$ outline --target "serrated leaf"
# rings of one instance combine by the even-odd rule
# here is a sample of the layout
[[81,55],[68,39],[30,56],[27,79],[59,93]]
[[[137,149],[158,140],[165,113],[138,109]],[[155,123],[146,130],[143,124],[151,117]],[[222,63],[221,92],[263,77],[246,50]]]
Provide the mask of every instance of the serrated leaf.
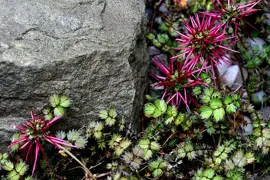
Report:
[[140,140],[138,144],[141,148],[146,149],[148,149],[150,144],[150,141],[147,139],[143,139],[141,140]]
[[57,116],[63,116],[65,112],[64,108],[60,106],[58,106],[54,108],[54,115]]
[[156,110],[156,106],[154,104],[150,103],[146,103],[144,106],[144,113],[146,117],[150,117],[154,114]]
[[160,143],[157,143],[155,140],[154,142],[151,142],[150,147],[152,150],[158,150],[162,147],[158,144]]
[[102,119],[106,119],[108,116],[108,112],[105,110],[101,110],[99,114],[99,117]]
[[211,99],[210,100],[210,96],[204,95],[204,97],[203,95],[201,99],[204,104],[205,104],[209,103]]
[[83,137],[79,137],[75,142],[75,146],[78,146],[80,148],[85,148],[85,147],[87,143],[87,139]]
[[10,161],[6,161],[3,166],[2,168],[7,171],[12,171],[14,168],[14,164]]
[[156,100],[155,103],[156,108],[163,114],[165,113],[167,109],[167,105],[165,101],[166,100]]
[[200,115],[202,119],[207,119],[211,116],[213,112],[211,108],[207,106],[201,106],[200,109],[200,113],[201,111]]
[[178,114],[177,107],[173,106],[168,106],[167,111],[167,115],[170,117],[176,117]]
[[223,105],[222,106],[222,101],[220,99],[214,98],[215,99],[211,99],[210,102],[210,106],[212,109],[216,109],[222,107]]
[[112,126],[115,124],[116,120],[114,119],[115,118],[107,117],[105,121],[105,124],[111,127]]
[[231,97],[230,96],[226,96],[224,99],[223,103],[224,101],[224,105],[225,103],[227,105],[233,102]]
[[214,120],[218,122],[219,121],[223,119],[225,115],[225,110],[222,108],[218,108],[220,109],[215,109],[213,112]]
[[113,108],[112,107],[109,111],[109,116],[114,119],[117,117],[117,113],[115,109]]
[[151,150],[145,150],[144,154],[143,159],[147,160],[151,158],[153,153],[152,152]]
[[19,180],[20,179],[20,175],[15,172],[17,171],[12,171],[8,173],[7,178],[9,180]]
[[59,105],[60,103],[60,97],[56,95],[54,95],[50,97],[50,103],[52,107],[55,107]]
[[210,179],[214,177],[215,173],[216,172],[212,169],[207,169],[203,172],[203,176],[209,178]]
[[234,104],[230,104],[226,106],[226,112],[229,113],[235,113],[237,108]]
[[162,175],[163,171],[161,169],[157,169],[152,172],[153,177],[158,177]]
[[212,88],[207,88],[204,90],[204,94],[210,97],[211,97],[214,91],[214,89]]
[[61,107],[65,107],[65,108],[69,107],[71,103],[67,96],[61,96],[60,99],[60,105]]
[[70,141],[75,142],[78,138],[79,140],[80,134],[78,131],[74,130],[70,130],[67,134],[67,139]]
[[185,119],[185,115],[183,113],[179,113],[174,122],[175,125],[177,126],[181,124],[184,120]]
[[15,170],[20,174],[18,175],[22,176],[27,172],[28,168],[28,166],[22,161],[21,161],[15,165]]

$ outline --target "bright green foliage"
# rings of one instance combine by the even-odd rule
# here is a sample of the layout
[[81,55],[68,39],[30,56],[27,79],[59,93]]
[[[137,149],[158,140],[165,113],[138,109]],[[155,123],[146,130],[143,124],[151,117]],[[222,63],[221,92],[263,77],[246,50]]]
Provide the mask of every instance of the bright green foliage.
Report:
[[177,152],[177,157],[181,159],[186,157],[190,160],[195,159],[197,155],[197,153],[195,149],[194,148],[194,147],[190,141],[187,141],[183,146],[179,146]]
[[49,102],[50,100],[50,107],[46,107],[43,111],[46,120],[50,120],[57,116],[63,116],[65,113],[65,109],[69,107],[71,103],[70,98],[69,100],[67,96],[63,96],[53,95],[52,97],[51,95]]
[[152,141],[152,142],[148,139],[142,139],[138,142],[138,146],[144,150],[144,154],[143,158],[146,160],[152,157],[154,151],[156,151],[160,149],[161,148],[159,144],[160,143],[155,142],[157,141]]
[[[2,169],[6,171],[8,171],[6,178],[8,180],[18,180],[23,179],[23,178],[26,174],[28,170],[28,165],[27,165],[22,161],[21,160],[18,162],[14,164],[14,163],[8,160],[3,163],[1,163],[2,165]],[[32,180],[32,177],[29,176],[24,179],[28,180]]]
[[226,180],[243,180],[243,172],[240,172],[242,171],[235,169],[237,170],[232,170],[227,173],[226,174]]
[[131,143],[131,141],[127,139],[124,139],[120,136],[122,135],[117,134],[113,134],[112,138],[111,139],[108,144],[109,144],[110,148],[114,149],[114,153],[118,156],[120,156],[124,151]]
[[160,159],[158,159],[154,161],[149,163],[148,169],[152,172],[153,177],[155,177],[155,178],[160,176],[162,175],[164,170],[167,166],[167,163],[163,160],[159,158]]
[[145,104],[144,108],[144,112],[145,116],[150,117],[157,118],[159,117],[165,113],[167,109],[167,105],[165,101],[163,100],[155,100],[154,105],[153,103],[149,103]]
[[213,88],[206,88],[202,97],[201,98],[202,102],[206,105],[201,106],[199,110],[200,111],[200,115],[202,119],[208,119],[212,117],[215,122],[220,122],[218,121],[224,120],[225,114],[225,112],[230,113],[235,113],[240,106],[240,101],[239,103],[240,96],[236,94],[231,95],[229,96],[225,96],[223,99],[219,92],[215,92]]
[[108,113],[106,110],[104,110],[100,111],[99,118],[100,116],[100,118],[105,120],[105,124],[109,126],[113,126],[114,125],[116,121],[117,113],[115,109],[113,108],[112,107],[109,111]]
[[215,180],[222,180],[222,177],[217,175],[216,174],[215,170],[210,168],[209,168],[205,170],[198,170],[195,175],[193,179],[196,180],[210,180],[208,179]]

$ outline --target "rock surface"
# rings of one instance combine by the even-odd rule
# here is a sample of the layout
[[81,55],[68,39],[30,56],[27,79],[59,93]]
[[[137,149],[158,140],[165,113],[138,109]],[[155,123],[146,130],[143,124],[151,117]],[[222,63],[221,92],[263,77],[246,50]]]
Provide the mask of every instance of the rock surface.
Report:
[[48,102],[49,96],[55,94],[64,94],[70,97],[73,103],[66,117],[60,124],[63,128],[71,128],[75,125],[79,126],[86,123],[102,109],[107,109],[111,106],[116,108],[120,114],[124,115],[128,121],[133,122],[138,128],[139,116],[143,106],[143,95],[146,85],[147,70],[149,62],[146,45],[144,38],[145,22],[145,9],[143,0],[130,1],[122,0],[35,0],[28,1],[12,0],[0,0],[1,4],[0,11],[0,114],[0,150],[6,145],[10,137],[8,133],[14,131],[8,122],[19,123],[30,117],[30,110],[37,112]]

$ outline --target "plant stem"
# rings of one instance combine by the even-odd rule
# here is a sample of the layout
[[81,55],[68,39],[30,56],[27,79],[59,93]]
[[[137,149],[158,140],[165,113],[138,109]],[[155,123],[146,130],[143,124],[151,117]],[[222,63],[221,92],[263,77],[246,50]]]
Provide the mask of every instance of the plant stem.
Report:
[[80,164],[83,168],[86,173],[90,175],[90,177],[94,180],[96,180],[95,176],[91,173],[89,169],[84,165],[86,164],[84,164],[73,154],[68,150],[62,146],[61,145],[57,145],[64,151],[66,152],[64,153],[66,153]]
[[215,77],[213,78],[216,78],[216,82],[217,84],[218,90],[221,90],[221,83],[219,75],[219,72],[216,66],[214,67],[214,71]]

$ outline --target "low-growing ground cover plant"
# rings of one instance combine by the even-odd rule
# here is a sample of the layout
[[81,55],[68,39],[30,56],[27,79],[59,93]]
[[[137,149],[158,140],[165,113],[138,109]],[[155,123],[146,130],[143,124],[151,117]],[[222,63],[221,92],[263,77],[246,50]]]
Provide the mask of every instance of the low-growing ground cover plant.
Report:
[[[195,1],[173,0],[146,0],[146,6],[155,12],[149,21],[149,45],[158,48],[167,58],[155,54],[151,58],[153,66],[151,70],[149,82],[152,88],[148,93],[144,107],[144,125],[140,133],[134,132],[133,125],[129,123],[112,107],[101,111],[95,119],[90,119],[88,124],[80,129],[73,129],[66,131],[48,132],[49,128],[61,116],[64,121],[65,110],[71,103],[66,96],[51,96],[50,105],[43,111],[44,115],[37,117],[32,114],[32,119],[18,126],[20,133],[14,136],[10,146],[14,155],[15,149],[32,149],[34,154],[21,157],[32,157],[34,164],[32,168],[32,173],[39,175],[40,179],[85,179],[132,180],[165,179],[224,180],[258,179],[269,173],[270,127],[270,116],[263,109],[269,105],[270,83],[267,79],[262,81],[263,76],[269,78],[269,60],[266,56],[269,52],[269,42],[248,49],[246,38],[267,38],[270,33],[270,27],[245,18],[252,15],[262,23],[264,15],[257,9],[262,9],[266,2],[254,0],[223,0]],[[0,158],[1,167],[5,170],[4,175],[8,179],[25,178],[28,167],[21,159],[7,161],[7,154]],[[232,86],[223,83],[218,66],[222,64],[238,66],[242,85],[234,90]],[[43,161],[42,156],[38,162],[39,151],[47,153]],[[157,15],[165,22],[161,24],[154,21]],[[245,82],[245,69],[249,76]],[[51,144],[56,148],[46,148]],[[264,95],[258,94],[261,91],[265,91]],[[254,27],[245,29],[246,25]],[[69,172],[77,175],[71,177]],[[262,29],[259,33],[254,29]],[[47,168],[49,165],[55,168]]]

